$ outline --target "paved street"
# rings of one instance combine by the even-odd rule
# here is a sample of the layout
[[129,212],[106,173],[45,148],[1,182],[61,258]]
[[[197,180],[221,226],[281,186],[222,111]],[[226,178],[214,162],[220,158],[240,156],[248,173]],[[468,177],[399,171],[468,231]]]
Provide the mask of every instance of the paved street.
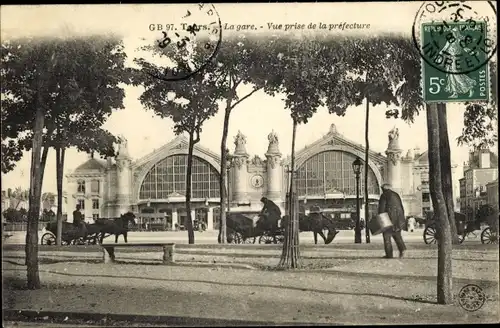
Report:
[[[179,244],[188,243],[187,235],[187,231],[179,231],[175,232],[169,231],[164,232],[129,232],[128,239],[129,243],[138,243],[142,242],[146,243],[163,242],[167,241],[174,242]],[[195,242],[198,244],[216,244],[218,231],[206,231],[204,232],[195,232]],[[354,239],[354,230],[342,230],[335,238],[332,244],[340,243],[345,244],[353,243]],[[424,243],[423,238],[423,229],[418,229],[413,232],[403,232],[404,241],[411,242]],[[25,232],[11,232],[13,235],[5,241],[5,244],[25,244]],[[300,244],[314,244],[314,241],[312,232],[302,232],[300,235]],[[476,237],[472,236],[465,240],[466,243],[480,243],[480,232],[476,231]],[[371,236],[371,241],[375,243],[380,243],[384,240],[380,234],[376,236]],[[114,236],[105,238],[105,242],[114,242]],[[322,239],[318,235],[318,243],[321,244],[323,243]],[[39,240],[45,232],[39,231]],[[123,242],[123,236],[119,236],[119,242]],[[363,230],[362,236],[363,244],[365,239]]]
[[[435,304],[437,250],[435,246],[409,249],[405,259],[382,259],[380,245],[373,244],[367,249],[357,249],[354,245],[337,249],[324,246],[308,247],[301,252],[305,265],[314,269],[281,272],[257,269],[260,264],[276,265],[281,252],[277,249],[264,249],[253,246],[239,249],[229,246],[212,249],[197,248],[180,250],[179,264],[171,266],[158,265],[161,253],[119,253],[120,263],[113,265],[102,264],[95,260],[101,258],[99,253],[42,252],[40,270],[42,290],[28,291],[23,289],[26,271],[20,251],[4,251],[3,266],[5,296],[3,308],[71,313],[78,312],[181,317],[202,322],[209,319],[241,320],[282,323],[291,322],[333,324],[420,323],[465,323],[498,321],[498,248],[484,245],[470,245],[454,250],[454,289],[455,295],[464,284],[478,284],[486,292],[487,300],[482,309],[472,313],[463,310],[458,304],[445,306]],[[255,269],[223,267],[220,262],[250,263]],[[208,265],[201,266],[193,265],[202,262]]]

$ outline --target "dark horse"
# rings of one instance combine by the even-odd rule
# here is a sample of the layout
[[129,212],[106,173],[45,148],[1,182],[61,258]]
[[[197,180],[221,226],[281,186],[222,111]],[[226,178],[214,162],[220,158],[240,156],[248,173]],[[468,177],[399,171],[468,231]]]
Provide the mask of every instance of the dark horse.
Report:
[[[334,225],[334,221],[322,213],[311,213],[308,215],[302,214],[304,213],[299,213],[299,231],[304,232],[309,231],[313,231],[314,241],[317,245],[317,235],[319,234],[323,239],[325,244],[330,244],[338,233]],[[284,216],[282,220],[282,226],[285,226],[287,224],[288,216]],[[324,235],[324,230],[328,230],[327,236]]]
[[123,235],[125,243],[128,242],[127,238],[129,227],[130,221],[135,227],[136,223],[135,218],[135,214],[131,212],[127,212],[118,218],[108,219],[96,219],[96,225],[100,227],[100,242],[102,245],[105,234],[115,234],[115,243],[118,243],[118,239],[119,235]]

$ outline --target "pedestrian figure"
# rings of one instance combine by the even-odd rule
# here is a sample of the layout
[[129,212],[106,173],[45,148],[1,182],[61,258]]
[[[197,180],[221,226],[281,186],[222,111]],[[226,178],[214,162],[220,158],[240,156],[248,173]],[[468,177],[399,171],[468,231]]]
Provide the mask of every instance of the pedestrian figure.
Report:
[[86,239],[87,233],[86,225],[84,221],[83,215],[80,210],[81,206],[77,203],[75,211],[73,211],[73,224],[80,233],[83,238]]
[[265,197],[261,197],[261,202],[263,203],[263,207],[260,213],[264,218],[263,226],[264,230],[276,230],[278,227],[278,222],[281,218],[281,211],[279,207],[274,202],[270,200]]
[[379,200],[378,213],[388,213],[390,219],[393,225],[393,227],[383,232],[384,246],[386,258],[393,258],[393,251],[391,238],[394,238],[399,251],[399,257],[402,258],[406,250],[406,247],[402,238],[401,231],[406,229],[406,220],[403,205],[400,196],[392,190],[390,184],[384,184],[382,187],[382,194]]

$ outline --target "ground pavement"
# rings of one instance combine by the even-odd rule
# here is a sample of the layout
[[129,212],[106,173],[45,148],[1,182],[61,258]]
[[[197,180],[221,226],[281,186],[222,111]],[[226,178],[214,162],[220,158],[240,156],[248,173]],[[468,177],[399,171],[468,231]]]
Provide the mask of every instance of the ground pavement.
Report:
[[498,322],[498,248],[492,245],[468,244],[457,246],[453,253],[454,293],[470,282],[479,285],[488,296],[485,305],[476,312],[467,312],[458,305],[435,305],[437,249],[435,245],[425,245],[421,243],[408,243],[408,252],[406,258],[382,259],[381,244],[304,245],[301,250],[305,270],[293,271],[270,271],[279,262],[280,246],[262,245],[219,246],[215,245],[178,245],[176,259],[178,263],[172,266],[159,265],[162,254],[150,250],[117,253],[118,264],[102,264],[96,248],[67,247],[67,251],[51,251],[46,248],[40,253],[40,273],[43,289],[34,291],[23,290],[25,275],[22,247],[5,247],[2,261],[4,278],[4,310],[31,310],[72,315],[78,313],[144,315],[163,319],[165,324],[211,325],[215,320],[227,320],[226,325],[237,325],[239,320],[248,324],[270,323],[281,324],[373,324]]
[[[128,232],[128,241],[132,243],[139,243],[144,242],[148,243],[163,242],[174,242],[180,244],[188,244],[187,231],[141,232]],[[209,231],[201,232],[195,231],[195,240],[197,243],[210,244],[217,244],[218,231]],[[354,230],[341,230],[332,243],[335,244],[349,244],[353,242],[354,238]],[[413,232],[409,232],[403,231],[403,238],[409,242],[419,242],[423,243],[423,229],[418,229]],[[13,235],[4,242],[6,244],[24,244],[25,240],[26,232],[8,232]],[[300,244],[314,244],[312,232],[302,232],[300,235]],[[468,237],[465,242],[471,242],[480,243],[480,231],[478,231],[475,236]],[[383,239],[381,235],[371,236],[371,239],[375,242],[382,242]],[[114,236],[110,236],[105,239],[105,242],[114,242]],[[39,231],[39,239],[40,240],[45,231]],[[323,241],[318,235],[318,243],[322,245]],[[365,235],[363,230],[362,235],[362,240],[365,241]],[[123,236],[119,236],[119,242],[123,242]]]

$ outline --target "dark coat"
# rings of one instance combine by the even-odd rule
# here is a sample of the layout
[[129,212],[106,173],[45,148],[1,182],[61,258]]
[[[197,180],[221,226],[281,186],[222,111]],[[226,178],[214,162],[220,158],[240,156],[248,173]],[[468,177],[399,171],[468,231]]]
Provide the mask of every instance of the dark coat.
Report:
[[391,190],[385,190],[382,194],[379,200],[378,213],[382,213],[387,212],[389,216],[394,227],[395,231],[403,230],[407,230],[404,208],[400,196],[395,192]]
[[83,220],[83,216],[81,212],[77,210],[73,211],[73,224],[77,226],[81,225],[80,224]]
[[267,214],[269,217],[278,218],[278,219],[281,218],[281,211],[278,205],[277,205],[272,201],[266,198],[262,212],[263,213]]

